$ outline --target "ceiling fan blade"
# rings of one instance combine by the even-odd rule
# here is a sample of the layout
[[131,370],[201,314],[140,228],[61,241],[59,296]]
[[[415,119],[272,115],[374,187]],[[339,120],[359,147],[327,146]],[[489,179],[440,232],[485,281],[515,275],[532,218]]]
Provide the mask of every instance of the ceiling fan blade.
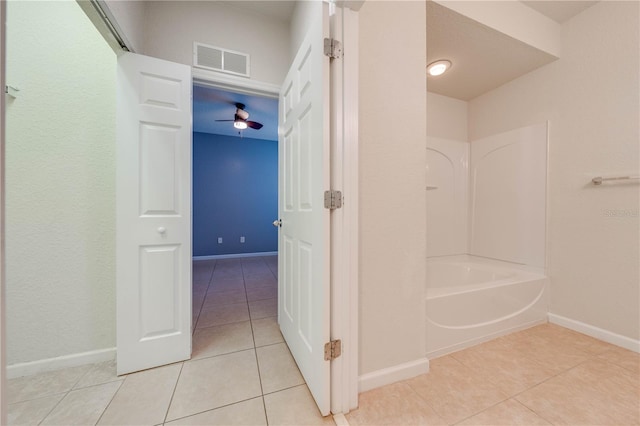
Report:
[[232,122],[236,120],[234,120],[214,120],[217,122]]
[[246,121],[248,127],[258,130],[262,128],[263,126],[262,124],[257,122],[251,121]]

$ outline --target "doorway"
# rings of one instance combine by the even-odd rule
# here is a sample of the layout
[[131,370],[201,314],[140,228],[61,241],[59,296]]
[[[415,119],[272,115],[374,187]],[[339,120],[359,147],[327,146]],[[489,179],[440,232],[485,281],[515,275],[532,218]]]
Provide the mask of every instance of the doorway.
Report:
[[[277,98],[250,95],[196,84],[193,90],[193,220],[192,224],[193,264],[192,289],[194,344],[194,356],[198,356],[205,328],[271,317],[270,330],[277,325],[277,266],[278,232],[271,224],[278,216],[278,102]],[[247,129],[238,129],[235,122],[237,118],[251,124]]]

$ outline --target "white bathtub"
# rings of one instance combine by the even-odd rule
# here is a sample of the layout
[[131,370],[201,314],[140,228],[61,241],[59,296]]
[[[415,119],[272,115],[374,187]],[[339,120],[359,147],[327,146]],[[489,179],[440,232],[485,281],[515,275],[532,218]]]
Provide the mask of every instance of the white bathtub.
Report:
[[548,310],[546,294],[548,279],[541,270],[521,265],[465,255],[433,258],[428,259],[426,301],[427,331],[427,356],[431,358],[439,356],[539,323],[545,322]]

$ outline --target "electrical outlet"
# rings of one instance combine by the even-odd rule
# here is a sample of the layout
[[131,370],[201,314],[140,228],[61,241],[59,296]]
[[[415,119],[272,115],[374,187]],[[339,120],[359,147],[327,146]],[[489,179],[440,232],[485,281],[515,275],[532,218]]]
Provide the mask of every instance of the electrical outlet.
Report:
[[242,236],[240,238],[240,243],[245,243],[245,238],[246,237]]
[[222,244],[223,243],[223,239],[222,237],[218,237],[218,244]]

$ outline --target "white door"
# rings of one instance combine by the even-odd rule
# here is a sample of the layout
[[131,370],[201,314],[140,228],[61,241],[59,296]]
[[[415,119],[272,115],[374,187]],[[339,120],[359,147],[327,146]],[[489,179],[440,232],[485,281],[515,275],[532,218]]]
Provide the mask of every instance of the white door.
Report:
[[323,207],[323,192],[329,188],[330,181],[329,166],[329,58],[323,55],[323,40],[329,33],[328,5],[322,2],[322,16],[315,17],[286,77],[280,94],[279,135],[279,216],[282,220],[279,235],[279,293],[278,314],[281,331],[322,414],[327,415],[330,409],[330,362],[324,360],[324,344],[329,341],[330,323],[329,288],[329,211]]
[[131,53],[126,53],[118,58],[117,77],[117,147],[116,209],[117,373],[123,374],[187,359],[191,356],[191,91],[192,84],[191,67]]

